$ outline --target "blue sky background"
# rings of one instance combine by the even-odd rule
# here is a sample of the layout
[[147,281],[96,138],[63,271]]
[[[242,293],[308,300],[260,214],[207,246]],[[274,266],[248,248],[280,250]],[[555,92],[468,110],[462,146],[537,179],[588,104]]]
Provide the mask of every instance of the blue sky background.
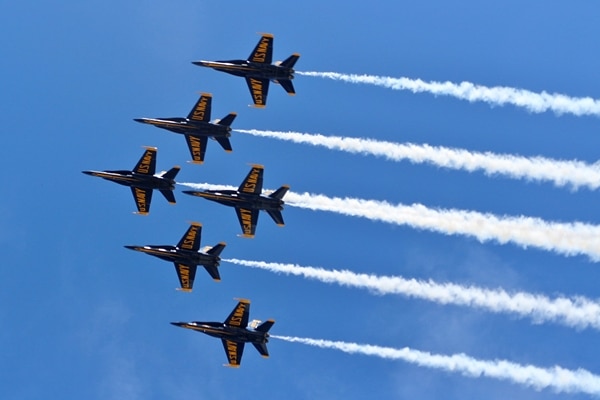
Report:
[[532,399],[589,397],[536,390],[487,378],[475,379],[410,364],[271,340],[269,361],[248,346],[240,370],[221,367],[226,360],[220,341],[170,326],[169,321],[223,320],[235,305],[234,296],[252,299],[251,318],[275,318],[274,334],[348,341],[450,354],[463,352],[479,359],[503,359],[546,367],[584,368],[599,374],[598,331],[573,329],[553,324],[536,325],[525,319],[334,286],[222,263],[222,283],[214,283],[204,271],[198,271],[193,294],[180,293],[172,265],[122,248],[127,244],[176,244],[191,220],[203,222],[203,246],[227,241],[223,257],[291,263],[532,292],[599,297],[600,266],[585,257],[564,257],[540,250],[501,245],[332,214],[285,207],[286,228],[279,228],[263,213],[254,240],[238,238],[239,227],[232,209],[176,192],[178,204],[171,207],[157,192],[148,218],[130,214],[135,208],[129,189],[81,174],[82,169],[132,169],[146,145],[159,147],[157,169],[183,166],[177,181],[238,185],[253,162],[265,165],[265,188],[289,184],[292,190],[512,215],[529,215],[560,222],[581,221],[596,224],[600,217],[598,193],[583,188],[577,192],[540,184],[353,155],[234,133],[231,139],[234,151],[229,155],[211,140],[203,166],[184,163],[190,158],[183,137],[132,121],[136,117],[186,116],[201,92],[213,93],[213,119],[237,111],[234,128],[296,131],[440,145],[484,151],[597,162],[600,145],[597,117],[530,113],[514,106],[491,107],[487,104],[297,76],[295,98],[272,84],[266,110],[248,108],[251,99],[243,79],[192,65],[191,60],[247,58],[262,31],[275,34],[274,59],[300,52],[297,71],[332,71],[507,86],[600,98],[599,7],[594,2],[522,1],[446,3],[442,1],[346,3],[307,1],[295,4],[272,1],[110,1],[0,2],[0,56],[4,186],[0,203],[0,242],[4,255],[0,276],[0,392],[5,399],[164,399],[264,397],[354,399],[373,397],[435,399]]

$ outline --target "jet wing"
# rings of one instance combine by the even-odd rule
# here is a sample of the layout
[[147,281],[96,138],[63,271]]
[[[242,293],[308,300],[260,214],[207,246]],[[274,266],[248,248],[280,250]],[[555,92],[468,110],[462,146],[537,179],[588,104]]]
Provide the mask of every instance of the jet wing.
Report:
[[254,164],[251,169],[239,187],[238,192],[256,195],[260,195],[262,191],[263,181],[263,177],[264,167],[261,165]]
[[248,60],[256,63],[271,64],[272,62],[273,42],[274,38],[272,34],[264,33],[254,49],[250,55]]
[[269,85],[269,79],[260,79],[248,77],[247,76],[246,81],[252,97],[253,101],[255,107],[260,108],[266,107],[266,102],[268,93]]
[[200,247],[201,233],[202,229],[202,225],[196,222],[192,222],[190,226],[179,242],[177,246],[178,248],[188,250],[194,251],[198,251]]
[[205,155],[207,145],[208,137],[206,136],[198,136],[200,137],[189,135],[185,135],[189,150],[193,160],[192,162],[200,164],[203,163]]
[[257,224],[259,214],[259,210],[255,209],[240,208],[236,207],[235,209],[241,226],[244,237],[252,238],[255,236],[255,232]]
[[131,189],[137,208],[139,214],[146,215],[149,213],[153,190],[151,189],[144,189],[137,187],[132,186]]
[[250,301],[245,299],[240,299],[236,306],[227,318],[224,323],[229,326],[237,327],[242,328],[246,328],[248,324],[249,316],[250,305]]
[[190,120],[196,121],[209,122],[211,115],[211,111],[212,95],[208,93],[202,93],[201,96],[193,108],[190,112],[187,118]]
[[226,364],[226,366],[237,368],[239,368],[240,365],[245,343],[234,342],[226,339],[222,339],[223,346],[228,359],[229,364]]
[[174,263],[177,274],[180,282],[181,290],[184,291],[192,291],[192,289],[196,273],[197,267],[196,265],[187,265],[179,263]]
[[146,147],[146,150],[134,168],[134,172],[139,174],[148,175],[154,175],[156,168],[156,159],[157,149],[153,147]]

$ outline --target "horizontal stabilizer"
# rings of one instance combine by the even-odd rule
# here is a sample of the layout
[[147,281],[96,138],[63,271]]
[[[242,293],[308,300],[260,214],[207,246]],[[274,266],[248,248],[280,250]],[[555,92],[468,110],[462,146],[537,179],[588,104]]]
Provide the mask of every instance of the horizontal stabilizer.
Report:
[[209,250],[208,249],[207,254],[215,256],[219,256],[223,250],[226,246],[226,243],[222,242],[220,242]]
[[266,209],[267,212],[278,226],[283,226],[285,225],[281,212],[278,210],[270,209]]
[[213,279],[215,281],[221,281],[221,278],[217,267],[212,265],[204,265],[204,267],[209,274]]
[[159,190],[169,203],[174,204],[176,203],[176,199],[175,199],[173,191],[164,189],[166,190]]
[[261,332],[268,332],[271,328],[275,322],[274,320],[270,319],[259,325],[256,329],[256,331]]
[[291,95],[295,95],[296,93],[292,82],[293,81],[289,80],[280,79],[277,81],[287,93]]
[[262,357],[267,358],[269,357],[268,348],[267,350],[266,344],[262,343],[253,343],[254,346],[261,355]]
[[285,60],[280,63],[279,65],[280,67],[293,68],[295,64],[298,60],[301,54],[295,53],[293,54]]
[[176,176],[180,170],[180,168],[179,166],[175,166],[168,171],[164,173],[161,177],[167,179],[174,180]]
[[232,147],[228,137],[222,136],[215,136],[215,140],[222,146],[225,151],[230,152],[232,151]]
[[289,189],[290,187],[286,185],[284,185],[282,186],[274,192],[269,195],[270,199],[271,198],[282,200],[285,195]]
[[229,126],[232,124],[237,115],[236,113],[230,113],[218,122],[218,125]]

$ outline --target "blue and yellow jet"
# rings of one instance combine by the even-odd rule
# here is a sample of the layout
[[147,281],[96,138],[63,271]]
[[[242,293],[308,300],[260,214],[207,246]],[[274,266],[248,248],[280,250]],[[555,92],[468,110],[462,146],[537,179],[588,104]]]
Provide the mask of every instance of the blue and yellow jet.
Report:
[[[231,367],[238,368],[241,362],[245,343],[252,343],[262,357],[268,358],[269,354],[266,346],[269,336],[268,332],[273,325],[275,321],[270,319],[263,323],[257,319],[248,324],[249,319],[250,301],[245,299],[239,299],[238,303],[231,313],[224,322],[203,322],[199,321],[191,322],[173,322],[170,324],[180,327],[194,330],[221,339],[229,363],[224,365]],[[250,326],[251,329],[246,328]]]
[[186,118],[180,117],[158,118],[145,118],[133,119],[137,122],[149,124],[176,133],[183,134],[186,139],[190,153],[193,159],[192,163],[202,164],[204,160],[208,139],[211,138],[217,141],[223,148],[227,152],[231,152],[232,148],[229,139],[231,135],[231,125],[236,117],[237,113],[230,113],[222,119],[210,122],[211,115],[212,95],[208,93],[202,93],[201,96]]
[[170,204],[175,204],[176,202],[173,192],[176,183],[174,179],[181,168],[176,166],[168,170],[155,175],[157,148],[153,147],[145,147],[146,150],[132,171],[126,170],[85,171],[81,171],[85,174],[100,177],[126,186],[130,186],[137,208],[137,214],[146,215],[149,213],[153,190],[156,189],[160,191]]
[[218,268],[220,264],[220,254],[226,245],[223,241],[212,247],[209,246],[199,251],[200,247],[202,225],[194,221],[176,246],[168,245],[123,246],[129,249],[139,251],[174,263],[182,291],[191,292],[192,290],[198,264],[202,265],[213,279],[217,282],[221,280]]
[[264,33],[247,60],[207,61],[202,60],[191,62],[199,66],[208,67],[234,75],[244,77],[246,81],[254,102],[255,107],[262,108],[266,106],[269,84],[270,81],[281,85],[286,92],[291,95],[295,95],[295,91],[292,83],[294,76],[294,71],[293,67],[300,57],[299,53],[295,53],[283,61],[272,64],[273,42],[274,38],[272,34]]
[[242,229],[242,237],[254,238],[260,209],[268,213],[278,226],[284,226],[283,218],[281,213],[284,203],[282,199],[289,189],[289,185],[284,185],[268,196],[262,196],[263,176],[264,167],[261,165],[252,165],[251,170],[237,190],[214,190],[192,191],[183,191],[183,193],[203,198],[236,208],[235,209]]

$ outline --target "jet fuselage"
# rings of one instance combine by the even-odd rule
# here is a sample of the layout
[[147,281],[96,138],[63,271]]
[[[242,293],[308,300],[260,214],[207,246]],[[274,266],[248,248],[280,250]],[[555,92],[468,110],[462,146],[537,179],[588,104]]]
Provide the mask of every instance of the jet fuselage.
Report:
[[275,65],[254,62],[246,60],[209,61],[200,60],[192,63],[198,66],[208,67],[237,76],[262,79],[267,79],[275,81],[279,79],[290,80],[294,78],[294,69]]
[[282,200],[258,195],[247,194],[233,190],[206,190],[204,191],[183,191],[183,193],[189,194],[200,197],[229,206],[234,207],[262,210],[283,210],[283,206],[284,202]]
[[175,181],[171,179],[167,179],[159,176],[153,175],[153,176],[137,173],[133,171],[123,170],[108,170],[104,171],[81,171],[85,174],[102,178],[126,186],[131,186],[146,189],[171,190],[175,190]]
[[220,257],[200,252],[183,249],[170,245],[148,245],[144,246],[125,246],[126,248],[142,252],[159,258],[167,261],[189,265],[198,265],[219,267],[220,263]]
[[189,323],[179,322],[172,322],[173,325],[194,330],[200,332],[204,333],[210,336],[232,341],[237,342],[244,342],[264,344],[268,342],[269,333],[265,332],[261,332],[244,328],[234,327],[221,322],[202,322],[198,321]]
[[177,117],[172,117],[170,118],[143,118],[133,119],[137,122],[149,124],[176,133],[197,136],[205,136],[214,137],[218,136],[229,137],[231,136],[231,127],[203,121],[193,121],[187,118]]

